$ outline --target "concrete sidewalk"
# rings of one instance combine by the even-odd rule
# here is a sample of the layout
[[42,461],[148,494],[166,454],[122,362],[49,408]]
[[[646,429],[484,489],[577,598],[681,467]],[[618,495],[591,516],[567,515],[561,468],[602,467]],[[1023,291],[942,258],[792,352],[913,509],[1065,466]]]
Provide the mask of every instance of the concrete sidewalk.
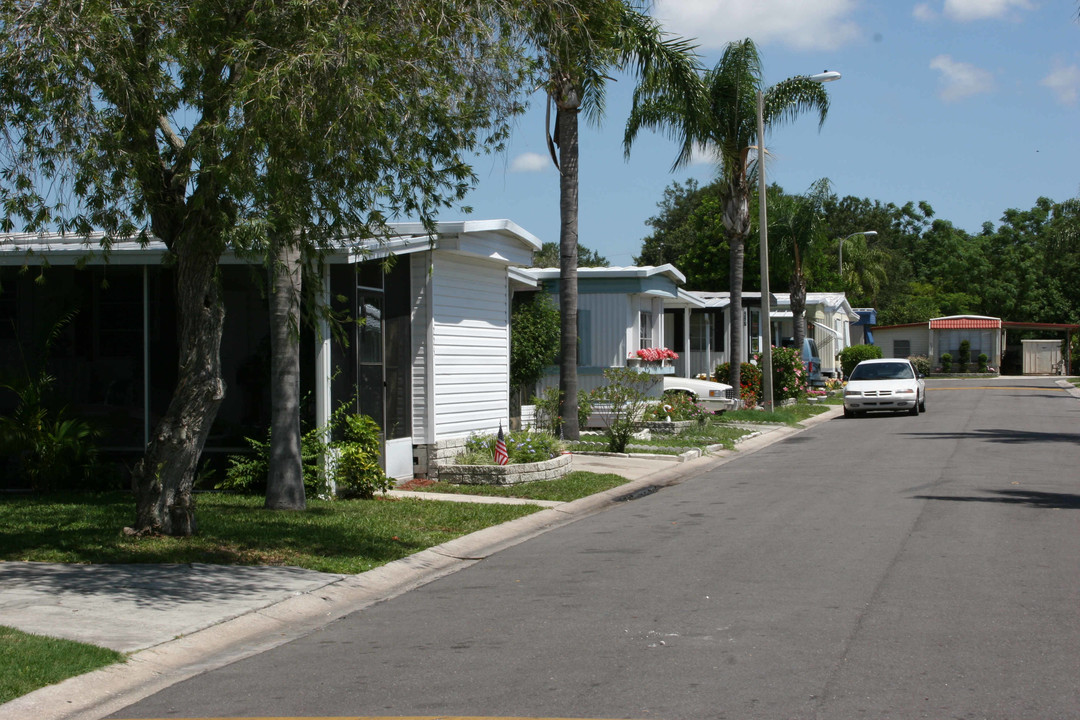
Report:
[[[0,705],[0,720],[48,719],[97,720],[163,688],[194,675],[264,651],[309,633],[337,619],[469,566],[498,551],[612,506],[634,493],[675,484],[800,432],[802,428],[762,426],[759,432],[740,443],[738,451],[693,458],[662,456],[574,455],[574,470],[620,474],[631,481],[609,491],[567,503],[550,503],[537,513],[465,536],[359,575],[337,575],[292,568],[203,565],[73,565],[0,561],[0,624],[39,634],[66,638],[133,653],[126,663],[79,676]],[[822,423],[842,413],[835,405],[829,411],[807,421],[804,426]],[[445,494],[438,499],[476,501],[475,497]],[[430,493],[409,493],[433,500]]]

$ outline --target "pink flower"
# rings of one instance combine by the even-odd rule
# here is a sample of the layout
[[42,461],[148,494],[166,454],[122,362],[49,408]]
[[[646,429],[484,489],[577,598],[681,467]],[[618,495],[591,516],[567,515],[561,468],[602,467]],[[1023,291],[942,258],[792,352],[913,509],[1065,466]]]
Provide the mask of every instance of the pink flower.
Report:
[[636,351],[636,355],[640,358],[648,362],[657,362],[666,359],[678,359],[678,354],[673,351],[666,348],[644,348]]

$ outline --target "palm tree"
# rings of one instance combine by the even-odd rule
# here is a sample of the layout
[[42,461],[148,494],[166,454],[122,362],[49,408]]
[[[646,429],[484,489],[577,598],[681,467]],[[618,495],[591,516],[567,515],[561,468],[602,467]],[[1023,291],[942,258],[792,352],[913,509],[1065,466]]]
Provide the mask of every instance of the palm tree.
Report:
[[547,138],[552,157],[560,172],[560,280],[559,303],[561,316],[560,397],[564,436],[576,440],[579,435],[577,415],[577,310],[579,113],[584,112],[588,120],[597,121],[603,116],[606,83],[612,71],[633,72],[641,87],[663,87],[674,96],[696,94],[699,67],[691,45],[681,39],[668,37],[637,0],[592,0],[542,5],[530,34],[546,66],[545,90],[556,111],[554,137]]
[[880,294],[889,282],[889,267],[894,262],[889,253],[879,245],[872,244],[866,235],[859,234],[847,240],[845,245],[841,281],[841,290],[845,292],[853,306],[878,307]]
[[803,260],[815,246],[819,247],[829,240],[824,218],[824,205],[831,196],[829,180],[821,179],[814,183],[804,195],[783,195],[775,200],[769,198],[769,238],[776,241],[773,246],[784,252],[790,262],[791,277],[789,281],[790,303],[794,328],[794,347],[801,348],[806,334],[806,320],[805,316],[807,281]]
[[792,120],[804,112],[817,110],[820,125],[824,123],[829,105],[828,96],[822,85],[804,76],[793,77],[762,90],[761,58],[753,41],[749,38],[728,44],[718,64],[703,76],[703,88],[694,107],[686,107],[657,92],[636,104],[626,127],[624,145],[627,155],[640,128],[668,131],[682,143],[672,170],[686,165],[697,151],[703,150],[714,155],[717,163],[724,224],[729,244],[731,335],[732,360],[729,381],[735,389],[740,386],[741,375],[738,355],[742,346],[742,299],[745,241],[751,227],[750,202],[756,165],[748,166],[749,151],[758,143],[756,95],[760,89],[764,94],[763,117],[765,128]]

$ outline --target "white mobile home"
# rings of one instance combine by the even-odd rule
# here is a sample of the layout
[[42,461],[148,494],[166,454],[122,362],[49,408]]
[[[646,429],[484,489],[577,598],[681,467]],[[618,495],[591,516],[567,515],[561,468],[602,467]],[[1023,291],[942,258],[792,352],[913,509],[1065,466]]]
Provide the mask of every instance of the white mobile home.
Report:
[[[814,339],[819,349],[823,375],[837,378],[840,374],[839,352],[852,344],[851,325],[859,320],[860,316],[853,310],[844,293],[820,293],[812,292],[806,294],[806,336]],[[773,313],[774,345],[782,345],[784,338],[794,337],[794,321],[790,304],[790,293],[776,293],[776,309]]]
[[[302,328],[301,390],[314,399],[304,414],[309,424],[320,425],[342,404],[374,418],[383,429],[386,473],[398,479],[426,473],[434,452],[441,442],[509,424],[509,269],[529,265],[540,240],[508,220],[437,223],[434,235],[415,222],[394,225],[394,237],[381,243],[368,239],[344,241],[323,259],[324,301],[348,319],[346,343],[336,341],[327,326]],[[175,383],[177,358],[173,268],[163,262],[168,253],[161,241],[117,243],[107,258],[100,253],[96,239],[33,235],[0,235],[0,365],[13,363],[58,317],[76,308],[80,313],[55,345],[50,367],[73,412],[98,421],[105,431],[104,450],[141,454],[156,417],[164,410]],[[221,278],[227,317],[221,351],[227,392],[203,455],[214,458],[245,449],[244,437],[261,437],[268,425],[268,315],[254,265],[229,253],[222,260]],[[389,255],[395,259],[388,269],[381,262]],[[25,264],[34,267],[33,273],[19,272]]]

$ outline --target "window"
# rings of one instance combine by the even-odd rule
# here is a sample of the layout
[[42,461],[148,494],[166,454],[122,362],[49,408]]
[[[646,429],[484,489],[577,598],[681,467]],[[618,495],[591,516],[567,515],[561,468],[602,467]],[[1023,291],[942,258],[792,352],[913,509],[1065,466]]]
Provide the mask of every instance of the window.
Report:
[[756,308],[749,308],[749,349],[751,354],[760,352],[762,348],[761,343],[761,332],[760,309]]
[[653,316],[651,312],[641,311],[639,314],[639,349],[647,348],[652,346],[653,326]]
[[897,339],[893,341],[893,356],[899,358],[908,358],[911,354],[910,340],[906,339],[902,340]]
[[708,347],[710,343],[710,325],[711,317],[703,313],[695,313],[691,315],[690,332],[690,350],[695,351],[705,351]]
[[577,320],[578,344],[578,353],[577,362],[578,366],[583,366],[587,367],[592,365],[592,349],[593,341],[591,325],[591,311],[579,309]]

